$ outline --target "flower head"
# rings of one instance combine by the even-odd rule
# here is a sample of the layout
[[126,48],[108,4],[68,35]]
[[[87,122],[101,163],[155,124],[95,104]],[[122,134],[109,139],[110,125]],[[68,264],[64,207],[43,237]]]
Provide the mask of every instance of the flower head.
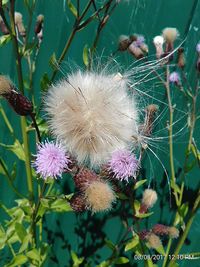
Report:
[[146,189],[143,194],[142,203],[142,205],[146,206],[147,208],[148,209],[152,207],[153,207],[154,203],[155,204],[157,200],[157,195],[156,191],[155,191],[151,189]]
[[174,71],[175,72],[172,72],[169,76],[169,80],[171,83],[178,84],[180,83],[180,77],[179,73]]
[[6,76],[0,75],[0,95],[9,94],[11,91],[12,87],[12,83]]
[[36,158],[33,164],[35,168],[37,174],[41,175],[42,179],[46,179],[49,177],[55,178],[60,177],[65,169],[69,169],[68,166],[71,161],[66,153],[65,149],[61,144],[57,142],[56,143],[52,142],[46,141],[45,142],[38,145],[38,150],[36,156]]
[[172,226],[170,227],[168,227],[168,233],[171,238],[178,238],[179,236],[179,231],[176,227]]
[[111,172],[115,174],[114,175],[117,179],[122,180],[126,180],[128,183],[128,178],[132,176],[134,177],[136,176],[136,172],[138,169],[139,165],[138,161],[135,156],[135,155],[130,153],[130,151],[126,150],[116,150],[112,155],[111,159],[108,163],[108,167]]
[[162,32],[163,38],[165,39],[167,43],[171,43],[171,44],[176,40],[179,35],[179,33],[177,29],[176,28],[169,27],[165,28]]
[[136,38],[135,44],[139,47],[140,47],[145,43],[145,39],[143,35],[137,35]]
[[200,42],[196,45],[196,49],[197,53],[200,53]]
[[91,182],[85,190],[84,192],[86,204],[87,206],[93,213],[97,212],[110,210],[112,206],[112,204],[116,199],[115,195],[112,188],[111,187],[107,182],[99,180],[100,181],[95,181]]
[[117,149],[122,149],[128,147],[134,134],[137,136],[138,129],[137,120],[137,111],[134,99],[130,99],[127,92],[128,81],[124,78],[119,80],[115,78],[115,74],[111,75],[107,74],[103,71],[99,73],[91,72],[83,72],[79,71],[70,75],[64,80],[49,89],[47,96],[45,100],[46,111],[49,118],[48,122],[51,130],[55,137],[62,141],[66,146],[68,150],[77,160],[80,163],[88,162],[92,165],[98,166],[106,162],[109,158],[111,153]]
[[17,12],[15,12],[14,16],[16,27],[17,25],[18,30],[20,35],[24,37],[26,36],[26,32],[23,22],[23,18],[21,13]]
[[154,46],[155,44],[156,52],[156,56],[159,60],[160,59],[164,52],[163,49],[163,45],[165,40],[164,40],[163,36],[155,36],[153,40]]
[[159,237],[153,233],[149,233],[146,237],[147,238],[145,238],[147,242],[147,246],[150,248],[156,249],[162,246],[162,243]]
[[121,51],[125,51],[128,47],[130,44],[130,40],[128,36],[124,35],[120,35],[119,37],[118,44],[118,49]]

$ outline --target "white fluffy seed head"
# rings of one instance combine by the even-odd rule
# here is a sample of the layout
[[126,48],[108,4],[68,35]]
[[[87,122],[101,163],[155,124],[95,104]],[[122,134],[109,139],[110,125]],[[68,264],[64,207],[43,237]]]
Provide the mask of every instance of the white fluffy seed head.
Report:
[[115,195],[110,185],[107,183],[103,181],[95,181],[91,183],[90,183],[86,189],[84,193],[86,204],[89,209],[94,213],[96,212],[107,211],[111,209],[112,208],[112,204],[116,199]]
[[143,194],[142,203],[144,205],[148,208],[150,208],[156,203],[157,199],[157,195],[156,191],[155,191],[151,189],[146,189]]
[[179,35],[179,33],[177,29],[175,28],[170,28],[169,27],[165,28],[162,32],[163,38],[167,41],[165,42],[172,43],[176,40]]
[[89,163],[93,166],[97,166],[107,162],[114,150],[121,149],[128,147],[132,141],[132,135],[137,136],[138,127],[137,122],[138,118],[137,111],[134,99],[127,94],[127,83],[129,82],[124,79],[116,79],[116,73],[112,75],[108,75],[103,72],[99,73],[91,72],[83,72],[79,71],[68,76],[66,80],[63,80],[49,89],[45,101],[45,109],[47,113],[49,126],[54,136],[66,144],[67,149],[72,155],[76,157],[79,163]]

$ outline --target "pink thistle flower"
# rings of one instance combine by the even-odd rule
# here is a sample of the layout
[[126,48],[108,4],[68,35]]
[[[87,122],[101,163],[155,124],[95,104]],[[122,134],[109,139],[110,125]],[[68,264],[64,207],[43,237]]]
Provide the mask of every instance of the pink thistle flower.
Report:
[[145,39],[143,35],[137,35],[137,38],[135,42],[136,46],[140,47],[142,45],[145,43]]
[[172,84],[173,83],[177,85],[180,84],[180,77],[179,73],[174,71],[175,72],[172,72],[169,76],[169,80]]
[[138,161],[135,156],[136,155],[131,154],[130,151],[124,150],[116,150],[112,155],[111,159],[108,163],[108,167],[111,172],[113,173],[116,178],[122,181],[122,180],[126,180],[128,183],[128,178],[132,176],[135,178],[136,174],[136,172],[139,166]]
[[56,179],[57,177],[61,177],[62,173],[67,169],[69,170],[69,163],[71,163],[71,161],[69,157],[66,153],[65,148],[58,142],[54,143],[53,141],[49,142],[50,141],[45,141],[44,143],[38,144],[37,148],[38,150],[36,156],[35,162],[33,164],[34,168],[35,166],[36,173],[41,175],[45,180],[49,177],[55,178]]

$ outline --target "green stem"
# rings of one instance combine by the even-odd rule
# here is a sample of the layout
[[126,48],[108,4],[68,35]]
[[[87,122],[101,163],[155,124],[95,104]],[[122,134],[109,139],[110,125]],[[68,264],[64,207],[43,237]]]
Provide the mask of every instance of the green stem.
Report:
[[14,131],[12,127],[6,114],[4,111],[3,107],[1,105],[0,107],[0,111],[3,118],[5,122],[5,123],[9,130],[12,136],[14,135]]
[[174,253],[172,254],[175,256],[173,260],[171,260],[168,266],[168,267],[172,267],[175,261],[176,261],[176,257],[177,257],[187,237],[192,224],[196,213],[199,207],[200,203],[200,189],[199,191],[196,199],[192,210],[184,231],[178,243]]
[[[14,18],[14,14],[15,10],[14,6],[15,2],[16,1],[12,0],[10,2],[10,12],[11,34],[16,60],[17,75],[18,77],[19,88],[22,93],[24,93],[23,77],[22,70],[21,57],[19,53],[18,41],[17,41],[15,25]],[[21,117],[21,127],[23,140],[24,146],[25,158],[25,162],[27,178],[27,182],[30,200],[32,201],[33,199],[33,187],[32,174],[30,160],[28,137],[26,130],[27,126],[26,118],[25,117]]]

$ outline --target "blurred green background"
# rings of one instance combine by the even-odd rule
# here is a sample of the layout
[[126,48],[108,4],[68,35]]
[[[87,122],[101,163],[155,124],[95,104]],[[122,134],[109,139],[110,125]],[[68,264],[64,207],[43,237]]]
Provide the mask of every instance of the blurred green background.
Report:
[[[176,27],[180,33],[178,44],[185,39],[184,46],[187,59],[187,65],[186,70],[192,82],[194,77],[196,56],[195,47],[200,38],[200,1],[192,0],[131,0],[127,1],[123,0],[112,15],[101,36],[97,51],[98,57],[110,56],[112,52],[116,50],[119,34],[143,33],[150,48],[150,55],[154,56],[154,49],[152,45],[153,36],[160,34],[164,27]],[[46,236],[48,243],[52,245],[52,252],[46,266],[71,266],[70,249],[74,250],[79,256],[85,256],[89,258],[92,266],[96,266],[101,260],[109,256],[112,252],[106,247],[102,247],[105,237],[116,243],[124,229],[122,222],[123,215],[130,212],[126,209],[122,210],[118,205],[113,212],[100,215],[93,215],[86,213],[79,215],[72,213],[47,215],[45,220]],[[44,14],[45,19],[44,26],[44,37],[38,57],[34,79],[34,87],[37,101],[41,102],[40,81],[45,71],[51,75],[52,70],[49,64],[49,60],[53,53],[59,56],[71,31],[74,20],[64,0],[37,0],[33,17],[35,21],[37,14]],[[158,191],[159,201],[153,210],[154,214],[144,227],[150,227],[156,223],[172,224],[173,206],[169,208],[169,193],[167,184],[164,177],[164,171],[158,160],[148,151],[143,163],[142,178],[147,178],[149,183]],[[159,105],[162,115],[156,124],[155,136],[163,136],[163,142],[153,141],[153,150],[158,156],[168,171],[168,149],[166,125],[167,113],[167,107],[154,100],[164,98],[164,89],[159,88],[155,80],[138,84],[140,91],[146,90],[150,97],[145,97],[139,94],[142,104],[154,103]],[[96,29],[95,21],[77,34],[62,66],[62,70],[56,78],[63,77],[62,72],[66,73],[68,69],[76,64],[84,68],[82,57],[83,49],[86,44],[90,46],[94,39],[94,33]],[[0,48],[0,72],[11,77],[12,81],[17,82],[14,54],[10,43]],[[199,250],[200,226],[200,212],[198,212],[183,249],[182,253],[194,252]],[[13,169],[13,161],[17,160],[17,179],[16,184],[22,191],[26,184],[24,166],[9,152],[0,145],[0,157]],[[186,148],[187,131],[183,129],[175,138],[175,148],[176,170],[183,164],[183,154]],[[192,206],[194,191],[198,188],[200,175],[195,169],[186,179],[187,191],[184,197]],[[0,173],[0,200],[8,206],[13,206],[15,197],[9,188],[7,182]],[[16,131],[18,137],[21,141],[20,120],[6,105],[3,100],[1,102]],[[116,55],[117,60],[122,67],[129,70],[133,68],[134,59],[127,53]],[[73,189],[73,183],[71,178],[66,176],[62,180],[57,182],[57,187],[65,194],[71,193]],[[12,140],[4,123],[0,116],[0,143],[12,144]],[[175,127],[175,133],[187,122],[187,114],[184,115],[176,110],[175,119],[180,120]],[[23,14],[25,25],[28,20],[28,15],[22,0],[16,0],[16,10]],[[175,89],[172,95],[173,101],[177,103],[179,109],[184,111],[185,103]],[[191,261],[186,260],[178,262],[180,267],[188,267],[190,263],[195,267],[200,267],[200,260]],[[4,266],[4,262],[7,256],[0,251],[0,266]],[[131,263],[123,266],[143,266],[142,263],[131,260]],[[27,65],[23,62],[24,74],[26,72]],[[4,214],[0,211],[1,222],[4,218]],[[198,134],[199,126],[195,133],[199,141]],[[140,80],[135,73],[135,81]],[[34,143],[31,150],[35,152]],[[142,196],[139,191],[138,200]],[[87,0],[82,0],[84,5]]]

